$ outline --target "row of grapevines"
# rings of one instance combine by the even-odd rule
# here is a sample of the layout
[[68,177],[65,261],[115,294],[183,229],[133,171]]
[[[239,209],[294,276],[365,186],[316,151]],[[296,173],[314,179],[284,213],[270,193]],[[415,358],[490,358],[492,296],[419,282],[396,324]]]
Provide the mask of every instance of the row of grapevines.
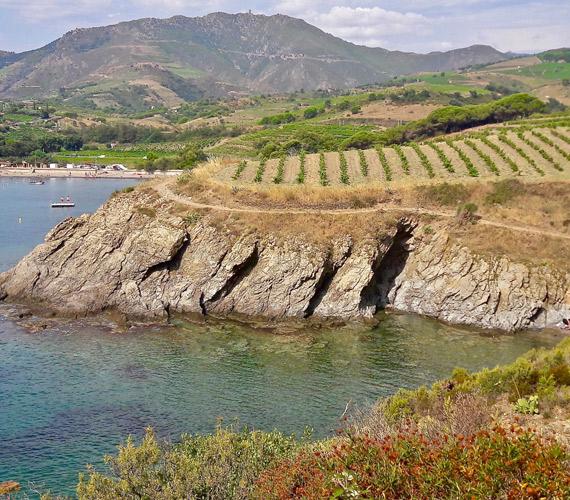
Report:
[[468,172],[471,177],[478,177],[479,173],[475,166],[469,157],[455,144],[450,140],[446,140],[446,144],[457,153],[467,168]]
[[414,150],[420,159],[422,165],[427,172],[430,178],[436,177],[432,166],[428,158],[417,143],[412,143],[411,146]]
[[480,139],[485,145],[491,149],[510,167],[513,172],[518,172],[519,169],[516,163],[510,156],[506,154],[504,150],[498,145],[492,142],[485,136],[481,136]]
[[279,184],[283,182],[284,176],[285,164],[286,158],[285,156],[281,156],[279,160],[277,168],[275,178],[274,176],[273,181],[275,184]]
[[345,155],[344,152],[340,151],[339,153],[340,171],[340,182],[343,184],[347,185],[350,183],[348,171],[348,163]]
[[359,150],[358,152],[359,156],[360,169],[363,176],[366,177],[368,176],[369,169],[367,160],[365,154],[363,150]]
[[511,140],[506,136],[506,133],[501,133],[498,137],[501,142],[502,142],[514,150],[532,166],[538,174],[539,173],[542,177],[544,174],[544,172],[536,163],[523,149],[518,146]]
[[323,186],[327,186],[329,183],[327,173],[326,161],[324,153],[320,152],[319,164],[319,168],[320,184]]
[[232,177],[233,180],[238,180],[241,176],[243,172],[247,166],[247,162],[244,160],[239,163],[233,176]]
[[569,138],[555,130],[551,130],[551,133],[556,137],[566,143],[570,145],[570,138]]
[[524,150],[517,145],[510,139],[506,135],[506,133],[502,132],[504,133],[500,133],[498,137],[500,141],[512,148],[514,150],[534,168],[536,172],[540,174],[541,176],[544,175],[544,171],[536,164],[535,160],[528,155]]
[[398,145],[394,145],[393,148],[396,152],[400,158],[401,164],[402,169],[406,175],[410,175],[410,169],[409,162],[402,148]]
[[549,163],[558,171],[563,171],[563,169],[554,158],[537,144],[524,135],[524,131],[520,129],[517,133],[518,138],[527,145],[538,153]]
[[451,161],[447,156],[443,150],[436,144],[432,142],[427,143],[427,145],[433,149],[436,153],[438,156],[444,167],[448,172],[453,173],[455,172],[453,165]]
[[464,143],[474,151],[484,162],[490,171],[497,176],[499,176],[500,172],[492,158],[487,154],[483,151],[479,147],[476,143],[469,139],[464,139]]
[[264,174],[266,165],[266,159],[262,159],[259,164],[258,169],[257,167],[256,174],[254,180],[254,182],[259,183],[261,183],[263,179]]
[[554,149],[562,156],[567,160],[570,161],[570,153],[561,148],[558,144],[554,143],[551,139],[542,133],[536,130],[532,130],[531,132],[535,137],[541,141]]
[[386,181],[391,181],[392,179],[392,171],[389,164],[383,149],[382,147],[378,147],[377,150],[378,157],[385,174]]
[[296,179],[297,183],[302,184],[304,184],[305,180],[306,172],[306,154],[304,150],[301,150],[299,154],[299,163],[300,161],[299,171]]

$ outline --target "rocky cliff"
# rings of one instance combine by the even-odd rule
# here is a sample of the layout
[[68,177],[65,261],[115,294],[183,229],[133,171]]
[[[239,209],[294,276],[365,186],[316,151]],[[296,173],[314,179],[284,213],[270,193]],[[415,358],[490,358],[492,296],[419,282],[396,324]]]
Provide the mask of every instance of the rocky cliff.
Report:
[[428,235],[411,219],[402,219],[387,229],[384,234],[357,239],[348,234],[318,245],[302,237],[285,237],[254,231],[239,234],[212,222],[207,215],[199,219],[172,215],[169,204],[153,195],[137,192],[114,197],[95,214],[63,221],[48,234],[44,242],[10,271],[0,275],[0,299],[33,303],[64,314],[88,314],[113,309],[132,317],[155,320],[166,319],[171,313],[260,316],[270,318],[369,318],[383,306],[423,314],[451,322],[508,330],[555,324],[564,315],[570,316],[570,276],[547,267],[533,267],[511,262],[506,258],[483,258],[450,241],[444,230]]

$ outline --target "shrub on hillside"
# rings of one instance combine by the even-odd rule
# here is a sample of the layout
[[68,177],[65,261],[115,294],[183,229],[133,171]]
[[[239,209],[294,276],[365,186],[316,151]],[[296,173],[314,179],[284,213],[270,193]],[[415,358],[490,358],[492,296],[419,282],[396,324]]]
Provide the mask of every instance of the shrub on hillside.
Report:
[[418,187],[417,190],[422,198],[426,199],[439,205],[454,206],[466,200],[469,195],[469,190],[462,184],[452,184],[445,182],[444,183]]
[[90,467],[85,475],[81,473],[77,491],[78,499],[109,498],[143,498],[156,499],[179,498],[244,499],[249,497],[254,483],[261,471],[275,465],[277,461],[292,455],[299,447],[298,441],[292,436],[286,436],[277,432],[268,433],[264,432],[218,428],[214,434],[209,436],[183,436],[181,442],[175,445],[160,444],[150,428],[139,446],[130,437],[120,449],[116,457],[106,457],[106,462],[111,472],[111,476],[105,476]]
[[485,200],[486,204],[497,204],[502,205],[506,204],[515,198],[525,193],[524,185],[519,181],[515,179],[507,179],[494,183],[492,191],[486,195]]
[[554,441],[541,438],[518,427],[507,429],[497,426],[488,431],[482,431],[472,436],[455,435],[448,439],[428,439],[422,434],[413,430],[376,440],[367,436],[349,436],[332,444],[329,449],[301,452],[293,459],[285,460],[272,469],[263,473],[252,498],[275,499],[301,498],[308,499],[335,498],[561,498],[568,496],[570,484],[567,465],[568,453]]

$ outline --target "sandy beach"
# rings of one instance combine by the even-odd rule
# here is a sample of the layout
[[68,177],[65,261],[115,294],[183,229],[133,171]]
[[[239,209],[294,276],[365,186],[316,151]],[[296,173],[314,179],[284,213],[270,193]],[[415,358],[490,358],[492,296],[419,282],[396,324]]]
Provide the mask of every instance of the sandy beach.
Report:
[[91,169],[70,169],[62,168],[58,169],[42,168],[0,168],[0,177],[37,177],[41,178],[56,177],[64,177],[102,179],[150,179],[156,176],[174,176],[180,173],[177,171],[150,173],[143,171],[98,171]]

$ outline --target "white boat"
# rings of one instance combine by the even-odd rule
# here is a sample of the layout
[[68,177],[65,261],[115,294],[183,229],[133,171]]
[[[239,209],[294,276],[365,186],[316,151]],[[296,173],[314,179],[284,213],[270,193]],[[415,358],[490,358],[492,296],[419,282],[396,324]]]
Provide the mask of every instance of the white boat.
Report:
[[71,208],[75,207],[75,203],[72,201],[70,197],[65,198],[67,199],[61,198],[60,202],[55,202],[51,204],[51,208]]
[[51,208],[71,208],[75,207],[75,203],[71,202],[56,202],[51,204]]
[[45,181],[41,180],[38,180],[34,181],[30,181],[29,184],[34,185],[44,185],[45,183]]

